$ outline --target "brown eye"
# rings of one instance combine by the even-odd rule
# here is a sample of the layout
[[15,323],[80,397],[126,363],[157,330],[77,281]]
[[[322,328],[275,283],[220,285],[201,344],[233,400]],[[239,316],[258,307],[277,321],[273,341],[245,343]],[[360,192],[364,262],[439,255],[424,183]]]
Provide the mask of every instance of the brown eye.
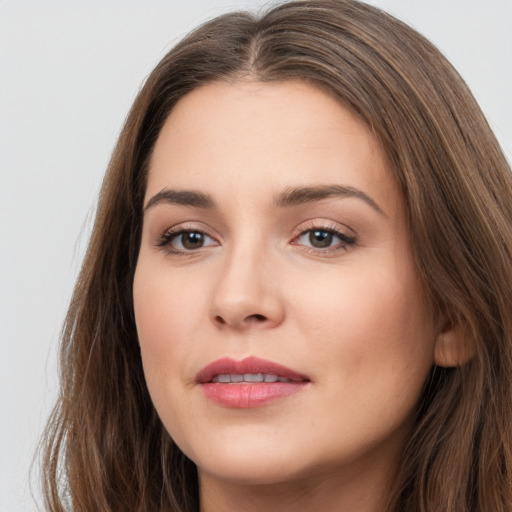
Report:
[[353,237],[345,234],[336,229],[326,228],[313,228],[303,231],[292,243],[295,245],[301,245],[311,250],[316,250],[317,254],[326,254],[331,251],[346,250],[351,246],[356,245],[356,239]]
[[333,241],[333,234],[327,231],[323,230],[313,230],[309,232],[309,241],[312,247],[319,248],[325,248],[330,247]]
[[217,241],[202,231],[190,230],[183,229],[175,232],[167,232],[161,236],[161,240],[158,245],[162,247],[167,247],[172,253],[181,253],[192,252],[206,247],[219,245]]
[[203,247],[205,240],[205,235],[200,232],[184,232],[177,238],[180,238],[181,244],[185,249],[190,250],[197,249]]

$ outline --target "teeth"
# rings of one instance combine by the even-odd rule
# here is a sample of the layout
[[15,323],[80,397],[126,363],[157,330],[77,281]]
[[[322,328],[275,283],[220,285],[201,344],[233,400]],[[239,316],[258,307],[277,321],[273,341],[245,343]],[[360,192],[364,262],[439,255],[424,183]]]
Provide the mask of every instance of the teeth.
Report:
[[244,374],[243,377],[244,382],[263,382],[264,379],[263,374]]
[[238,383],[242,382],[255,383],[263,382],[267,383],[280,382],[291,382],[291,380],[285,377],[278,376],[274,374],[264,374],[261,373],[257,374],[220,374],[216,375],[212,378],[212,382],[227,383]]

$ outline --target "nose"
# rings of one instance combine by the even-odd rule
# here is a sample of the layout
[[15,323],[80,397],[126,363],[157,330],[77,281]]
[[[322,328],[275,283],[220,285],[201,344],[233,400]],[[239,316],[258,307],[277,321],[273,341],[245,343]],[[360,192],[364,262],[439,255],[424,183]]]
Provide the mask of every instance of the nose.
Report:
[[212,317],[215,324],[221,328],[231,328],[242,330],[255,328],[262,329],[275,327],[281,324],[285,315],[285,308],[280,292],[280,282],[275,265],[259,251],[252,251],[247,248],[244,250],[233,252],[224,262],[213,292],[212,309]]

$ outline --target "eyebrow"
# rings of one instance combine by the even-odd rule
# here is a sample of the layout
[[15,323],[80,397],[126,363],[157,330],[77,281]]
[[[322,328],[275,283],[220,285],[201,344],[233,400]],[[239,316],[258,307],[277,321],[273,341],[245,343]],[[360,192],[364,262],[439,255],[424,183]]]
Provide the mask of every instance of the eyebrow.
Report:
[[332,197],[353,197],[364,201],[376,211],[385,217],[387,217],[385,213],[375,200],[359,189],[352,187],[336,185],[328,185],[324,186],[302,187],[293,188],[289,188],[274,198],[274,204],[279,207],[289,207],[317,201]]
[[[362,191],[356,188],[352,187],[337,185],[327,185],[323,186],[299,187],[289,188],[274,197],[274,205],[281,208],[291,207],[318,201],[332,197],[352,197],[363,200],[376,211],[385,217],[387,217],[385,213],[373,199]],[[175,190],[165,188],[150,198],[143,211],[145,211],[154,206],[161,203],[174,204],[204,209],[212,209],[216,207],[216,203],[210,195],[205,193],[193,190]]]
[[198,191],[190,190],[180,190],[164,189],[152,196],[144,208],[145,211],[154,206],[161,203],[174,204],[205,209],[210,209],[216,207],[215,203],[210,195]]

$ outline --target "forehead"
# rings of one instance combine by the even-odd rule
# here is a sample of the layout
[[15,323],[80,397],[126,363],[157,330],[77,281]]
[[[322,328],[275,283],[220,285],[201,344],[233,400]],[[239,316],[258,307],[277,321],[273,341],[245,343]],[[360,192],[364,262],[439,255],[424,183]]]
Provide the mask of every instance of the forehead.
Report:
[[314,86],[298,81],[273,83],[245,82],[216,82],[202,86],[182,98],[177,104],[164,124],[154,149],[149,171],[147,197],[167,187],[194,189],[206,187],[209,193],[230,196],[235,191],[252,195],[290,186],[304,186],[336,183],[372,191],[383,197],[398,194],[396,183],[380,143],[365,123],[339,101]]

